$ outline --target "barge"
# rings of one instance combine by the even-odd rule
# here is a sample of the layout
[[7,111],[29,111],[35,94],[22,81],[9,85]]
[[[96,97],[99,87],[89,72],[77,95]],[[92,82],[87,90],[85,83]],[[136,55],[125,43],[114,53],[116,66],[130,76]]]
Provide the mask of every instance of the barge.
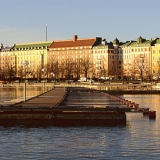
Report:
[[54,126],[97,126],[126,125],[126,116],[125,112],[108,111],[94,110],[91,111],[87,110],[62,110],[64,109],[58,110],[49,109],[45,110],[37,109],[38,110],[29,109],[27,110],[1,110],[0,113],[0,125],[3,126],[22,125],[27,126],[25,125],[32,126],[49,126],[47,125]]

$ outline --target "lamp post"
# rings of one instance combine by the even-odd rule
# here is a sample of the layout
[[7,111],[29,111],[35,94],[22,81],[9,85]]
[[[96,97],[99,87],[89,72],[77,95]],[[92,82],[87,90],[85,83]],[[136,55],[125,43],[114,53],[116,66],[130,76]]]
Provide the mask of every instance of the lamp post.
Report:
[[[51,71],[52,79],[54,85],[54,79],[55,81],[54,77],[55,79],[55,74],[52,72]],[[54,88],[54,86],[53,84],[53,88]]]
[[159,80],[160,76],[160,56],[158,60],[157,59],[158,67],[158,75],[157,80]]
[[24,86],[24,101],[26,101],[26,68],[29,64],[29,63],[26,59],[23,63],[24,67],[25,71],[24,69],[25,73]]
[[42,69],[43,75],[43,80],[44,84],[43,87],[44,85],[43,92],[44,94],[45,90],[45,85],[44,74],[46,70],[45,68]]

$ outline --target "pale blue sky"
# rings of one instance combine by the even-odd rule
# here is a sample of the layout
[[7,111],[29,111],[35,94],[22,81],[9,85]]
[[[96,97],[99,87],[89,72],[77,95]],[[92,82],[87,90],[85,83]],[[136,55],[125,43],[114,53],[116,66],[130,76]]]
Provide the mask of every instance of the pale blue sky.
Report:
[[12,46],[16,43],[34,42],[41,41],[45,41],[46,24],[47,24],[48,34],[48,40],[56,40],[71,39],[74,34],[77,34],[79,38],[103,37],[108,41],[112,41],[117,37],[120,41],[135,40],[140,36],[147,39],[158,37],[160,37],[160,0],[93,0],[0,0],[0,13],[1,17],[0,28],[0,43],[2,43],[6,46]]

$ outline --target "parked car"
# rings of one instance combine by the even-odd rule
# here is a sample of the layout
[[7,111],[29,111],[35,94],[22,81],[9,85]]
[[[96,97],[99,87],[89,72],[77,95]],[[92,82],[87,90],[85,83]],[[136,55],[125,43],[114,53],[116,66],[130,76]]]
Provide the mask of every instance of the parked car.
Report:
[[41,80],[41,82],[45,83],[49,82],[46,80]]
[[14,83],[19,83],[19,80],[15,80]]
[[39,81],[38,80],[34,80],[33,83],[38,83]]
[[3,84],[8,84],[9,82],[8,81],[4,81],[4,82],[1,83]]
[[92,79],[87,79],[87,82],[93,83],[95,81]]

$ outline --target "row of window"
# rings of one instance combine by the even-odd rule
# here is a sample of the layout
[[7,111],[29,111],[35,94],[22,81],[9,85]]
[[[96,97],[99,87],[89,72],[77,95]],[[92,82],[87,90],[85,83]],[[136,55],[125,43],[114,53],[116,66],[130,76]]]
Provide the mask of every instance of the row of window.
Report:
[[90,49],[89,51],[82,51],[68,52],[50,52],[50,55],[54,55],[59,54],[57,55],[61,54],[63,55],[66,54],[76,54],[81,53],[79,54],[84,53],[91,53]]
[[49,51],[58,50],[68,50],[81,49],[91,49],[93,47],[91,46],[86,46],[84,47],[78,47],[64,48],[52,48],[50,49],[49,47]]
[[[153,50],[152,53],[155,54],[156,52],[157,51]],[[158,52],[160,55],[160,50]]]
[[146,51],[150,51],[150,48],[136,48],[131,50],[133,51],[131,52],[135,52]]
[[13,49],[16,51],[27,50],[34,50],[47,49],[47,46],[42,46],[44,47],[31,47],[21,48],[17,48]]

